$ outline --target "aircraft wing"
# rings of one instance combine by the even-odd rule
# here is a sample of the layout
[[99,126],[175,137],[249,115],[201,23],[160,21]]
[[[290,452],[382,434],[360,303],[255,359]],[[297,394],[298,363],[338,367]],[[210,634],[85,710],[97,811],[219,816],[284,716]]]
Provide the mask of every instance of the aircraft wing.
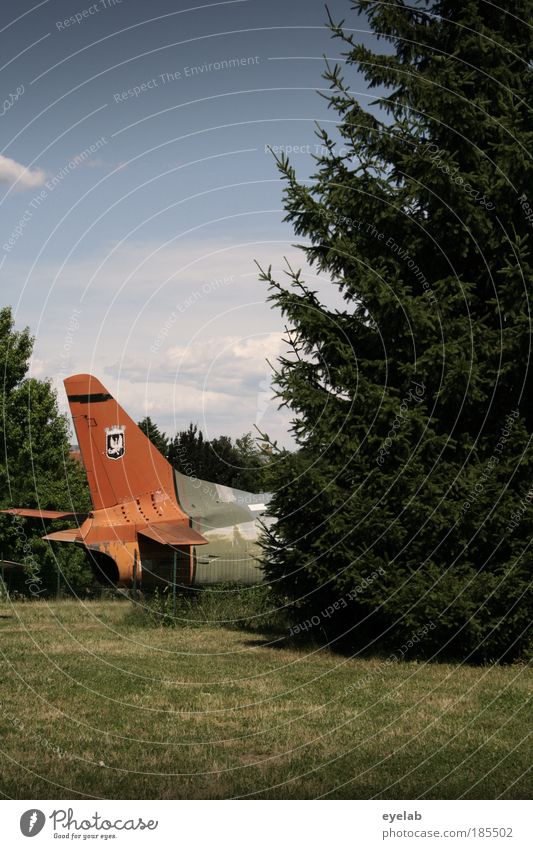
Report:
[[80,521],[87,518],[87,514],[65,511],[46,510],[25,508],[11,508],[9,509],[0,510],[0,513],[25,517],[33,518],[52,519],[75,518]]
[[199,545],[208,543],[208,540],[198,532],[188,526],[174,522],[161,522],[142,528],[138,528],[138,533],[151,539],[159,543],[167,545]]

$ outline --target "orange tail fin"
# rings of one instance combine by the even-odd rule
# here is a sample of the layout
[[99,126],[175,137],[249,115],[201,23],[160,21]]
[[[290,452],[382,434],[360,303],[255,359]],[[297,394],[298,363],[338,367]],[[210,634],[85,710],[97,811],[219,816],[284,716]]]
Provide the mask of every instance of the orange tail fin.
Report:
[[147,493],[163,493],[171,497],[174,493],[174,477],[172,467],[96,377],[86,374],[69,376],[64,382],[83,462],[87,475],[94,510],[110,507],[138,498]]

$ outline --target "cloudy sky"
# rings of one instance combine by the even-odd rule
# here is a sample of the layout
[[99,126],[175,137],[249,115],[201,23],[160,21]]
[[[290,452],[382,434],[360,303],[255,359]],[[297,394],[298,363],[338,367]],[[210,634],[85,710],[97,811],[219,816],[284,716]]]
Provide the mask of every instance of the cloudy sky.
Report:
[[[340,46],[324,27],[325,12],[322,0],[231,0],[215,3],[124,0],[43,0],[3,0],[0,25],[2,75],[0,197],[2,304],[12,304],[18,325],[29,325],[37,340],[32,373],[53,378],[62,402],[62,379],[73,372],[94,372],[137,418],[148,412],[168,433],[197,421],[210,436],[225,433],[236,436],[258,425],[286,444],[289,416],[271,400],[269,365],[283,349],[283,318],[269,306],[254,260],[281,270],[286,255],[295,266],[304,264],[289,226],[282,222],[281,184],[268,145],[286,147],[301,178],[313,173],[314,121],[330,126],[334,116],[316,92],[323,87],[323,56],[338,57]],[[367,42],[366,23],[351,12],[348,0],[334,0],[328,6]],[[361,78],[351,71],[352,87],[367,104],[370,99]],[[326,299],[332,292],[327,280],[313,280]]]

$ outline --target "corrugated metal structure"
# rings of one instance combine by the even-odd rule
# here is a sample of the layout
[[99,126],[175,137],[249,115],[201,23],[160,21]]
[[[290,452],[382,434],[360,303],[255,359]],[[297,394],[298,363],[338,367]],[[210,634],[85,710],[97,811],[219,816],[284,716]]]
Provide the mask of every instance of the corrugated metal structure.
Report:
[[182,509],[191,517],[192,525],[208,542],[195,550],[192,583],[201,585],[229,581],[237,581],[241,583],[254,584],[262,581],[262,573],[258,561],[260,551],[258,540],[263,522],[267,527],[272,520],[265,515],[270,495],[266,493],[256,494],[188,477],[175,471],[177,497]]

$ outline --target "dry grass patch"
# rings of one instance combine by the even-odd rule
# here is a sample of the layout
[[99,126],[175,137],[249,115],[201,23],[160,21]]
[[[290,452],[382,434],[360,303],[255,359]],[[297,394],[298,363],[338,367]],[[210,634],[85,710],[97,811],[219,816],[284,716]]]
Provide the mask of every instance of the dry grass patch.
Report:
[[403,798],[527,798],[531,793],[531,749],[527,735],[532,693],[531,671],[524,667],[478,668],[447,664],[404,663],[384,666],[380,659],[349,659],[331,653],[278,648],[268,644],[273,637],[220,628],[144,628],[127,619],[128,602],[18,603],[3,611],[0,629],[2,653],[2,686],[0,724],[3,740],[2,793],[15,798],[97,797],[102,798],[313,798],[319,796],[338,798],[398,797]]

